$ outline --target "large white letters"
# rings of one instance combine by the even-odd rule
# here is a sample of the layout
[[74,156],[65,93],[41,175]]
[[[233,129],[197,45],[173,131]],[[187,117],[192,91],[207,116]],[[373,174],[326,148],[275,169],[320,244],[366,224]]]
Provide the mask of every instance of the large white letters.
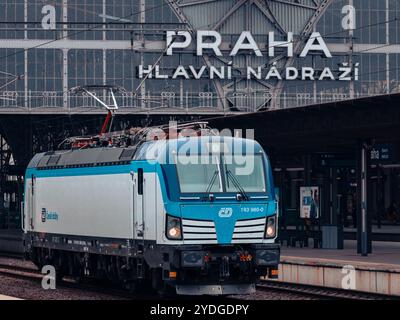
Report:
[[322,51],[325,55],[326,57],[331,58],[332,58],[332,56],[327,46],[320,33],[318,32],[313,32],[300,55],[300,57],[305,57],[308,55],[309,51]]
[[287,56],[289,57],[293,57],[293,34],[292,32],[288,32],[288,36],[286,41],[275,41],[274,36],[274,32],[269,32],[269,56],[274,58],[275,54],[275,47],[287,47]]
[[[173,49],[176,48],[181,48],[179,49],[187,48],[191,44],[192,38],[189,32],[187,31],[177,31],[179,32],[171,31],[167,31],[167,50],[166,54],[168,55],[172,55],[173,53]],[[183,37],[186,39],[182,42],[178,42],[175,37],[177,36]]]
[[[194,36],[196,36],[195,47],[196,56],[201,56],[206,53],[211,53],[217,56],[221,56],[228,53],[224,53],[220,50],[222,45],[226,50],[230,46],[226,44],[223,45],[220,33],[214,30],[198,30],[197,34],[192,36],[190,32],[186,31],[167,31],[166,42],[166,54],[169,56],[173,54],[175,49],[183,49],[188,48],[192,49],[191,45]],[[235,43],[229,55],[236,56],[240,51],[247,50],[253,51],[256,56],[262,57],[263,53],[250,31],[243,31]],[[288,32],[287,39],[280,41],[275,40],[275,32],[269,32],[268,39],[268,57],[274,57],[276,53],[275,48],[287,48],[287,57],[294,57],[294,37],[293,32]],[[303,58],[307,56],[310,51],[321,51],[326,57],[331,58],[332,56],[324,40],[319,32],[313,32],[300,55]]]
[[[198,56],[202,56],[204,48],[205,49],[212,49],[217,56],[222,56],[222,54],[219,48],[220,45],[222,41],[222,38],[220,34],[216,31],[198,31],[197,34],[197,54]],[[214,38],[215,42],[204,42],[204,38],[207,38],[205,37]]]
[[[262,56],[262,54],[254,39],[252,35],[249,31],[243,31],[236,42],[235,45],[230,54],[230,56],[236,56],[239,50],[252,50],[258,56]],[[244,42],[248,41],[247,42],[247,43]]]

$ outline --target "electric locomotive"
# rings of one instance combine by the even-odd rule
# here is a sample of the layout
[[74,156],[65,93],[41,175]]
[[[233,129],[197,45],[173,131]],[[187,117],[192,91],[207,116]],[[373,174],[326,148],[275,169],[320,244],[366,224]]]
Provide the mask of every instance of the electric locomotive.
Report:
[[156,289],[173,288],[177,294],[193,295],[206,294],[244,294],[253,292],[260,276],[276,276],[280,257],[279,245],[275,244],[277,233],[277,210],[271,166],[267,154],[255,140],[218,136],[210,134],[143,139],[136,140],[137,132],[123,143],[112,144],[110,137],[96,145],[82,144],[85,139],[74,140],[76,148],[35,154],[26,169],[23,220],[25,252],[40,269],[46,265],[54,266],[58,280],[64,276],[89,277],[121,282],[132,288],[143,282]]

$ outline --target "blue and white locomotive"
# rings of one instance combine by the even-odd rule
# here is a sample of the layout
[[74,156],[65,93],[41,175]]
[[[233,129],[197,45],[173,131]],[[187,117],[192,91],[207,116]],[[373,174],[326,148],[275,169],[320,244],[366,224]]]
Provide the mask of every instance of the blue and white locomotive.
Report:
[[154,139],[134,145],[74,149],[36,154],[26,170],[23,223],[26,253],[39,268],[49,264],[55,267],[58,279],[67,276],[102,278],[119,281],[133,287],[138,283],[144,282],[156,289],[171,287],[179,294],[241,294],[253,292],[260,275],[276,276],[280,254],[279,245],[275,244],[277,233],[277,204],[275,198],[271,167],[266,153],[256,141],[246,139],[208,135],[165,139]]

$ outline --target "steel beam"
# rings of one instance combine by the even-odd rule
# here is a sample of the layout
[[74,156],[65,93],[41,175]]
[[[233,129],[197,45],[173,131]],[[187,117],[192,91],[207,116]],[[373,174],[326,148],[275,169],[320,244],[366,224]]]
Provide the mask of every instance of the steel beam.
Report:
[[233,13],[235,13],[241,6],[247,2],[247,0],[239,0],[239,1],[235,3],[229,11],[225,13],[223,17],[214,25],[212,29],[215,30],[219,30],[221,27]]
[[[300,3],[287,1],[281,0],[269,0],[272,1],[282,3],[288,5],[300,7],[309,9],[313,9],[314,10],[318,8],[318,5],[314,6],[306,5]],[[314,2],[315,4],[315,1]]]
[[132,48],[130,41],[118,40],[77,40],[61,39],[57,41],[41,40],[27,40],[21,39],[17,40],[9,39],[2,39],[0,42],[0,48],[29,49],[35,48],[48,49],[101,49],[132,50],[147,52],[160,52],[165,50],[165,41],[134,41]]
[[[182,11],[178,4],[176,0],[164,0],[167,1],[169,5],[178,18],[182,23],[186,23],[187,27],[192,34],[196,33],[195,32],[195,29]],[[219,98],[218,103],[223,110],[228,110],[228,102],[225,97],[224,91],[221,82],[217,80],[213,80],[217,93]],[[203,58],[204,61],[207,67],[211,66],[210,58],[206,55],[204,55]]]
[[257,0],[253,0],[253,2],[258,8],[266,17],[272,24],[276,26],[276,27],[281,33],[286,34],[287,34],[283,27],[281,25],[275,17],[271,11],[268,4],[268,1]]
[[[294,56],[287,59],[285,64],[285,68],[286,68],[292,65],[294,61],[294,57],[297,56],[305,45],[304,41],[302,40],[311,34],[316,24],[331,4],[332,4],[333,0],[322,0],[317,8],[313,8],[315,11],[303,30],[300,35],[300,39],[294,46]],[[273,97],[271,108],[278,108],[277,102],[277,98],[283,90],[283,80],[279,80],[277,84],[273,93]],[[284,1],[273,0],[280,3]],[[290,2],[289,4],[295,4]]]

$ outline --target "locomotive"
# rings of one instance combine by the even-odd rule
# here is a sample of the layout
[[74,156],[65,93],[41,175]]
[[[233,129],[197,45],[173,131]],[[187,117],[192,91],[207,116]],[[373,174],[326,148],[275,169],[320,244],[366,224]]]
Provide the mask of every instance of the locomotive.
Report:
[[115,135],[99,141],[92,138],[74,139],[70,148],[36,154],[29,163],[25,177],[23,216],[24,245],[27,256],[40,268],[46,265],[54,266],[58,280],[66,276],[106,279],[124,284],[131,289],[144,284],[157,290],[173,289],[178,295],[216,295],[253,293],[260,276],[276,277],[280,256],[279,245],[274,243],[277,236],[277,210],[271,166],[267,154],[255,140],[207,134],[184,136],[180,134],[145,139],[141,134],[119,135],[119,143],[114,143]]

